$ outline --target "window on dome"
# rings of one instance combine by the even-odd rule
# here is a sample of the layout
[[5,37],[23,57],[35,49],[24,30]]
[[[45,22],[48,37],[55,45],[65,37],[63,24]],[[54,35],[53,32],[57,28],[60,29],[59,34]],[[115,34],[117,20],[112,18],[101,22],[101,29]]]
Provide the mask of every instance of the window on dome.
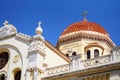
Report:
[[87,52],[87,59],[90,59],[91,58],[91,54],[89,49]]
[[20,80],[21,76],[21,71],[17,71],[14,75],[15,75],[14,78],[16,80]]
[[99,57],[99,50],[95,49],[94,52],[94,58]]
[[69,54],[66,53],[66,56],[69,57]]
[[5,75],[3,74],[0,75],[0,80],[5,80]]
[[72,56],[76,56],[78,54],[74,51],[72,54]]

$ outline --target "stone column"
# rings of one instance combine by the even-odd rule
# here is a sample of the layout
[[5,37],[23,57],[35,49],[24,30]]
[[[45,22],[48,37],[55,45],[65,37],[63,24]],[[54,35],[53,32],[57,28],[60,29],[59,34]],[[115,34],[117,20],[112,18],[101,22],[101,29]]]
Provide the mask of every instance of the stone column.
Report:
[[72,63],[72,70],[74,70],[76,66],[75,63],[77,61],[73,60]]
[[7,80],[7,76],[5,74],[5,80]]
[[118,60],[116,58],[116,52],[113,52],[113,61],[114,61]]
[[38,80],[38,69],[36,68],[34,68],[33,76],[33,80]]
[[30,70],[28,69],[26,73],[26,77],[25,80],[30,80]]

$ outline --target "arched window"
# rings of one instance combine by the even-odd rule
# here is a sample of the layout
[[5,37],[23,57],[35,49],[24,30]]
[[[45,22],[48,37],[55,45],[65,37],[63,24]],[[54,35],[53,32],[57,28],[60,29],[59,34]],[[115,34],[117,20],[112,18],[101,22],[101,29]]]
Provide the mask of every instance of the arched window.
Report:
[[14,79],[16,80],[20,80],[21,76],[21,71],[17,71],[14,75]]
[[69,55],[70,54],[66,53],[66,56],[69,57]]
[[72,53],[72,56],[76,56],[77,55],[75,51]]
[[99,50],[95,49],[94,52],[94,58],[99,57]]
[[89,49],[87,52],[87,59],[90,59],[91,58],[91,54]]
[[0,69],[2,69],[7,63],[8,62],[9,56],[8,52],[4,52],[0,53]]
[[3,74],[0,75],[0,80],[5,80],[5,75]]

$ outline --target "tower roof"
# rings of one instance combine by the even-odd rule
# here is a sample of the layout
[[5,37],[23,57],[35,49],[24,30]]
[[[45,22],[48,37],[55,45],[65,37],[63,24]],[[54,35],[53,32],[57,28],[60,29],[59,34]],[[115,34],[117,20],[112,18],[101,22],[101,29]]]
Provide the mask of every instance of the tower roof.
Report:
[[112,46],[114,46],[114,44],[111,39],[109,35],[105,29],[103,27],[98,24],[94,22],[87,21],[87,19],[83,19],[82,21],[78,22],[76,22],[70,25],[63,31],[59,37],[59,39],[57,43],[57,47],[59,47],[59,44],[63,43],[67,43],[72,41],[76,41],[76,40],[84,38],[89,39],[100,40],[105,41]]
[[90,22],[86,20],[82,20],[84,21],[76,22],[74,23],[69,26],[62,32],[61,36],[74,32],[81,31],[91,31],[101,33],[107,35],[108,35],[107,31],[101,26],[98,24],[94,22]]

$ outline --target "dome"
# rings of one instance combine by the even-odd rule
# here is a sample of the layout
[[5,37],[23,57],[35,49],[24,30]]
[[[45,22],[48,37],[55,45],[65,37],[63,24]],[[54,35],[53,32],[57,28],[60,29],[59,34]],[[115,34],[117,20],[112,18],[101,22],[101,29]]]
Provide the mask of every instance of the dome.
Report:
[[90,39],[99,40],[109,42],[107,43],[113,46],[114,45],[111,39],[110,38],[109,34],[107,32],[103,27],[98,24],[94,22],[87,21],[86,19],[83,20],[79,22],[76,22],[68,26],[62,33],[59,37],[57,44],[57,46],[62,43],[67,43],[73,41],[79,40],[83,38]]
[[61,36],[74,32],[81,31],[91,31],[101,33],[107,35],[108,35],[108,34],[104,28],[103,28],[98,24],[94,22],[90,22],[86,20],[85,20],[78,22],[74,23],[69,26],[62,32]]

